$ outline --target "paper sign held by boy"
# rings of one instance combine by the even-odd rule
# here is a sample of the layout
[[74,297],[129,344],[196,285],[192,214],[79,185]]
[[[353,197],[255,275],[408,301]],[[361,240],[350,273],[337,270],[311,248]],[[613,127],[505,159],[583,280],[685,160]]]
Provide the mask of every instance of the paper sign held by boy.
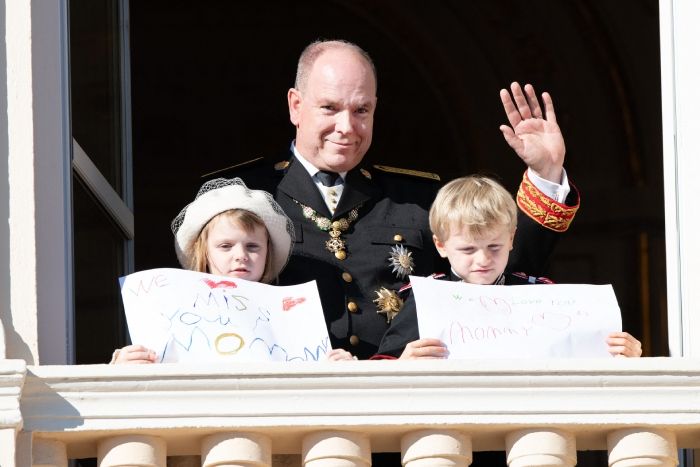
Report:
[[442,281],[412,276],[411,281],[415,296],[420,338],[438,338],[448,346],[450,359],[469,358],[516,358],[611,357],[607,349],[606,338],[610,332],[621,331],[621,316],[612,285],[554,284],[511,286],[476,285],[459,282]]
[[132,343],[139,344],[156,351],[158,362],[211,361],[303,361],[325,359],[325,354],[331,350],[319,296],[315,282],[281,287],[238,279],[185,270],[164,268],[138,272],[120,279],[123,302]]

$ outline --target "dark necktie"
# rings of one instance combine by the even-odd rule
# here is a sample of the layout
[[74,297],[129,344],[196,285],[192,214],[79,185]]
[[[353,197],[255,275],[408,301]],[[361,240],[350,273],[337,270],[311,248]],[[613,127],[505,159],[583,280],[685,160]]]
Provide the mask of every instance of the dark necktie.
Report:
[[335,186],[338,182],[340,178],[339,174],[334,172],[325,171],[321,170],[316,175],[319,180],[324,186],[329,187]]

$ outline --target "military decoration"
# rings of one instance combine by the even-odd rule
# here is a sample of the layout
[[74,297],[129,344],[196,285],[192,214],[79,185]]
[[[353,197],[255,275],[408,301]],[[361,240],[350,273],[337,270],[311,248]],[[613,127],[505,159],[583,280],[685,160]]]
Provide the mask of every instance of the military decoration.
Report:
[[386,314],[387,322],[388,323],[399,313],[403,306],[404,302],[395,291],[383,287],[376,291],[377,297],[373,302],[377,304],[377,314]]
[[392,273],[395,273],[399,279],[403,279],[413,272],[415,265],[412,256],[412,252],[410,251],[402,245],[396,245],[392,247],[388,260],[392,268]]
[[358,218],[360,205],[351,210],[346,218],[340,218],[336,220],[332,220],[319,214],[312,208],[303,204],[296,200],[292,200],[302,208],[302,213],[305,218],[310,220],[315,223],[318,228],[323,231],[328,231],[330,237],[325,243],[326,249],[333,254],[337,259],[342,261],[347,257],[346,248],[346,242],[341,238],[342,232],[346,231],[350,226],[350,224]]
[[278,171],[286,170],[289,167],[290,163],[288,160],[284,160],[286,161],[281,161],[274,164],[274,169]]

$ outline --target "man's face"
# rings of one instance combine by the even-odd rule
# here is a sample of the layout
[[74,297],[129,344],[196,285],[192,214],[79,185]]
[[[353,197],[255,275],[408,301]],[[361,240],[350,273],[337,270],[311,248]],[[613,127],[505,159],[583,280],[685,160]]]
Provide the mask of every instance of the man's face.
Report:
[[444,242],[433,235],[433,240],[440,255],[448,259],[453,270],[464,281],[468,283],[485,285],[492,284],[504,271],[508,261],[509,253],[512,249],[514,233],[508,226],[497,226],[487,231],[484,235],[477,237],[471,234],[467,228],[452,225],[448,238]]
[[295,145],[300,154],[319,169],[337,172],[349,171],[359,164],[371,144],[373,125],[373,117],[376,105],[376,85],[371,67],[365,60],[354,52],[342,49],[332,49],[325,52],[314,62],[304,89],[289,89],[288,100],[291,121],[297,128]]

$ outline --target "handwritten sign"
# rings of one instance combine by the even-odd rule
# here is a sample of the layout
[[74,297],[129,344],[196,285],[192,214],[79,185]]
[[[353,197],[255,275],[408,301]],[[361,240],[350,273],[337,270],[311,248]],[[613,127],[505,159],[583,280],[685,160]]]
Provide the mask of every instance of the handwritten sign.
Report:
[[510,286],[477,285],[411,276],[412,289],[415,296],[420,337],[440,338],[448,347],[452,358],[611,357],[607,351],[606,338],[610,332],[621,330],[620,310],[611,285],[549,284]]
[[155,351],[160,362],[205,361],[303,361],[324,359],[330,347],[320,300],[315,282],[282,287],[179,269],[154,269],[135,273],[120,279],[122,297],[132,343],[143,345]]

